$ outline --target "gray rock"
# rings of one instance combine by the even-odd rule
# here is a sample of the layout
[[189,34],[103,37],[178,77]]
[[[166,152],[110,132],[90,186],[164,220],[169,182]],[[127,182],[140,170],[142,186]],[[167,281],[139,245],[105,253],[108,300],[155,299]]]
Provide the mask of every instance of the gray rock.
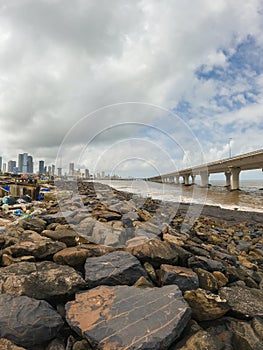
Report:
[[52,239],[54,241],[59,241],[65,243],[67,247],[72,247],[77,245],[77,243],[76,239],[78,235],[76,234],[78,233],[73,230],[66,229],[64,230],[54,230],[56,231],[50,230],[46,230],[42,231],[41,235],[48,238]]
[[[124,229],[118,229],[101,222],[97,221],[94,226],[91,234],[89,235],[85,235],[86,238],[91,242],[98,244],[112,246],[116,247],[121,246],[125,246],[127,240],[128,240],[133,237],[133,235],[131,236],[129,231]],[[84,235],[81,232],[80,235]]]
[[48,240],[43,240],[36,242],[24,242],[18,243],[5,249],[4,252],[10,255],[15,258],[21,257],[24,256],[33,256],[38,259],[42,259],[53,255],[59,251],[67,247],[66,246],[65,244],[61,242],[55,242],[51,240],[47,239]]
[[138,221],[140,219],[138,214],[135,212],[129,212],[127,213],[122,216],[121,220],[126,227],[133,227],[133,223],[134,221]]
[[224,264],[219,261],[209,259],[203,256],[196,256],[188,259],[188,266],[192,268],[201,268],[210,272],[217,271],[224,272],[226,269]]
[[85,279],[89,287],[92,288],[99,285],[131,285],[135,283],[141,276],[148,277],[145,271],[142,267],[138,259],[131,254],[127,252],[121,251],[115,251],[104,255],[100,257],[93,257],[87,258],[85,265]]
[[110,349],[131,349],[150,350],[167,349],[180,335],[190,318],[190,310],[187,304],[184,300],[178,287],[174,285],[161,288],[142,288],[123,286],[112,287],[106,286],[100,286],[86,292],[80,293],[76,295],[76,300],[66,304],[67,321],[74,330],[89,341],[92,347],[103,350]]
[[197,274],[191,269],[183,267],[177,266],[173,266],[165,264],[162,264],[160,268],[160,281],[161,285],[164,285],[175,284],[179,287],[182,292],[184,292],[188,290],[193,290],[198,288],[199,287],[199,283]]
[[41,259],[45,258],[54,254],[60,250],[66,248],[66,244],[60,242],[56,242],[48,238],[43,237],[35,232],[31,231],[25,231],[16,239],[16,243],[4,249],[2,252],[10,255],[15,258],[26,256],[33,256],[36,258]]
[[136,204],[131,200],[129,201],[127,201],[119,202],[115,204],[108,206],[108,209],[112,211],[119,212],[121,214],[125,214],[132,211],[136,209]]
[[3,293],[15,295],[26,295],[38,299],[49,299],[55,296],[64,296],[73,294],[81,289],[85,288],[86,284],[80,275],[72,268],[68,266],[61,266],[49,261],[42,262],[36,263],[23,262],[11,265],[0,269],[0,292]]
[[62,250],[57,253],[53,256],[53,259],[55,263],[64,265],[75,266],[84,265],[88,257],[96,256],[100,256],[110,252],[113,251],[114,248],[107,246],[91,244],[81,244],[74,247],[70,247]]
[[46,221],[39,218],[28,218],[21,221],[20,220],[20,225],[26,230],[32,230],[37,232],[40,233],[44,230],[47,224]]
[[127,251],[131,253],[139,259],[142,263],[149,262],[155,268],[159,268],[161,264],[165,264],[176,265],[178,261],[178,255],[176,251],[174,251],[172,246],[168,243],[160,240],[156,238],[152,238],[154,239],[149,240],[144,243],[139,244],[135,246],[131,246],[126,248]]
[[222,298],[226,299],[233,312],[242,317],[251,317],[258,316],[263,317],[263,291],[257,289],[245,287],[234,286],[232,287],[224,287],[219,290],[219,294]]
[[4,294],[0,296],[0,307],[1,311],[0,318],[0,336],[8,339],[20,346],[30,347],[50,340],[55,337],[58,332],[63,325],[63,321],[61,317],[46,301],[33,299],[26,296],[13,296]]
[[239,321],[239,322],[232,321],[230,326],[230,330],[233,332],[232,341],[234,349],[247,350],[262,350],[263,348],[263,337],[259,337],[258,335],[253,328],[253,326],[248,322]]

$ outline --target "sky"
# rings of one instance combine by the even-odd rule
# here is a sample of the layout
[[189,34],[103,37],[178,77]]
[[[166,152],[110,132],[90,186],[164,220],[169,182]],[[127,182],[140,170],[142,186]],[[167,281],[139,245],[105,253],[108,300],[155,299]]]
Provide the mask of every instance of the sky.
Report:
[[[36,169],[39,160],[44,159],[47,165],[54,163],[68,171],[68,163],[73,161],[76,168],[88,168],[93,172],[117,173],[124,176],[150,176],[190,166],[252,151],[262,149],[263,111],[263,6],[262,0],[184,0],[112,0],[1,0],[0,5],[0,124],[1,154],[5,163],[11,159],[17,160],[17,153],[27,152],[33,155]],[[254,171],[246,176],[262,179],[262,171]]]

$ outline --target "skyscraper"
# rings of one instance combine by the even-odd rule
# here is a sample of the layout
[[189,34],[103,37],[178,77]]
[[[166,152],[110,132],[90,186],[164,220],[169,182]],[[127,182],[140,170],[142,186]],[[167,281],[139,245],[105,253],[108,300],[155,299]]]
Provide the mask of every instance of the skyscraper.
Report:
[[18,170],[21,174],[22,173],[23,161],[23,154],[19,154],[18,157]]
[[23,153],[22,166],[22,173],[25,174],[27,173],[27,165],[28,167],[27,161],[28,157],[28,153]]
[[39,163],[39,172],[38,170],[39,175],[41,175],[45,173],[44,165],[44,161],[42,160],[40,160]]
[[0,155],[0,173],[2,170],[2,157]]
[[69,166],[69,175],[72,176],[74,175],[74,163],[70,163]]
[[51,167],[52,168],[51,171],[51,175],[54,176],[55,174],[55,166],[53,163]]
[[32,174],[33,174],[34,170],[33,172],[33,157],[30,155],[28,155],[27,158],[27,173]]
[[61,177],[62,175],[62,169],[60,166],[58,169],[57,167],[58,173],[58,177]]
[[11,160],[9,161],[8,162],[8,173],[13,173],[14,171],[15,166],[16,168],[16,161]]
[[6,163],[3,163],[3,173],[7,172],[6,171]]
[[88,179],[90,178],[89,169],[85,169],[85,178]]

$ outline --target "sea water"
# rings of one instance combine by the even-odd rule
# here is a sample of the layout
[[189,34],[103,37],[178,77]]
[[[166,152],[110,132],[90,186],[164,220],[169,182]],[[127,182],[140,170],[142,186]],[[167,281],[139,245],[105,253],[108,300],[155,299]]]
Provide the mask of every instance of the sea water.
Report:
[[231,191],[225,187],[225,182],[222,180],[216,180],[210,181],[211,186],[208,188],[202,188],[198,185],[189,186],[185,186],[182,184],[164,184],[141,180],[99,180],[99,182],[106,184],[118,190],[133,193],[138,196],[147,197],[164,201],[168,201],[186,203],[193,203],[218,206],[229,209],[238,210],[263,212],[263,180],[244,180],[240,181],[240,191]]

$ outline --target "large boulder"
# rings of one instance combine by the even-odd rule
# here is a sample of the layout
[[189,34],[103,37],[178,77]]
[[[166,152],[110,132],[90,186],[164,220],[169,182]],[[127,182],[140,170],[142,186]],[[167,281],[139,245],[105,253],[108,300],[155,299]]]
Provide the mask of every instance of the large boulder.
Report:
[[141,276],[147,277],[147,273],[142,267],[138,259],[131,254],[127,252],[121,251],[115,251],[104,255],[100,257],[93,257],[87,258],[85,265],[85,279],[89,287],[92,288],[99,285],[131,285],[135,283]]
[[216,271],[225,272],[226,268],[224,264],[222,262],[210,259],[206,257],[202,256],[195,256],[188,259],[188,263],[189,267],[193,268],[201,268],[210,272]]
[[100,256],[107,253],[111,252],[114,248],[107,246],[91,244],[82,244],[75,247],[72,247],[66,248],[60,251],[53,256],[53,260],[58,264],[73,266],[75,266],[84,265],[88,257],[96,256]]
[[54,241],[59,241],[65,243],[67,247],[72,247],[77,245],[77,239],[78,235],[75,230],[65,229],[63,230],[54,230],[56,231],[50,230],[43,230],[41,233],[42,236],[47,237],[53,240]]
[[189,304],[192,310],[193,318],[199,321],[205,321],[214,320],[224,315],[230,309],[228,305],[225,300],[216,295],[202,289],[196,289],[198,290],[193,290],[185,292],[184,297]]
[[191,269],[183,267],[164,264],[162,264],[160,268],[160,281],[161,285],[175,284],[179,287],[182,292],[189,290],[197,289],[199,287],[199,283],[197,274]]
[[92,346],[101,350],[112,349],[133,349],[150,350],[167,349],[180,335],[190,318],[191,312],[178,287],[174,285],[161,288],[142,288],[123,286],[110,287],[108,286],[101,286],[76,295],[76,300],[66,304],[66,318],[71,328],[88,340]]
[[36,233],[41,233],[45,228],[47,224],[46,221],[40,218],[28,218],[21,221],[20,220],[20,225],[26,230],[32,230],[38,232]]
[[0,316],[0,337],[6,338],[20,346],[31,347],[48,341],[55,337],[64,323],[61,317],[46,301],[33,299],[26,296],[13,296],[5,294],[0,295],[0,307],[1,311]]
[[60,250],[66,248],[66,244],[61,242],[57,242],[45,237],[43,237],[37,233],[32,231],[26,231],[21,234],[18,238],[14,237],[15,240],[13,244],[3,250],[2,252],[10,255],[15,258],[26,256],[34,256],[35,258],[42,259],[51,256]]
[[3,293],[15,295],[26,295],[38,299],[49,299],[55,296],[64,296],[73,294],[81,289],[85,288],[86,284],[80,275],[72,268],[68,266],[61,266],[49,261],[39,262],[40,263],[23,262],[11,265],[0,269],[0,292]]
[[233,333],[232,340],[234,349],[260,350],[263,349],[263,322],[262,318],[255,318],[250,322],[252,323],[240,321],[232,321],[230,325],[230,329]]
[[79,234],[89,240],[90,242],[98,244],[111,246],[116,247],[121,246],[125,246],[127,240],[133,237],[133,235],[131,236],[129,231],[122,228],[114,228],[114,227],[104,223],[97,221],[94,225],[94,226],[91,233],[90,230],[87,232],[78,231]]
[[257,316],[263,317],[263,290],[253,288],[234,286],[230,287],[224,287],[219,290],[219,294],[222,298],[226,299],[232,311],[238,316],[247,318]]
[[126,250],[138,258],[142,263],[148,262],[154,266],[155,268],[159,268],[161,264],[165,264],[176,265],[178,258],[178,254],[169,243],[160,240],[156,238],[153,238],[143,243],[133,246],[127,247]]

